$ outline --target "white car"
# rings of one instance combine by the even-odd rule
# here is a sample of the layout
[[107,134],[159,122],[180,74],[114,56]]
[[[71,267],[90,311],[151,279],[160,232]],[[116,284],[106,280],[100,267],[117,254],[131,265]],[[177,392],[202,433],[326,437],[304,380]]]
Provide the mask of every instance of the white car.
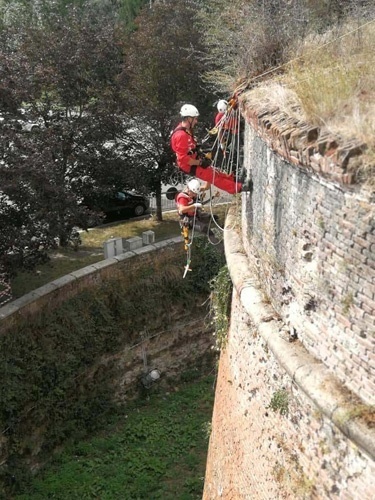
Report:
[[17,122],[20,126],[22,130],[30,132],[36,130],[36,129],[40,129],[44,127],[44,122],[42,119],[35,121],[33,121],[17,120]]

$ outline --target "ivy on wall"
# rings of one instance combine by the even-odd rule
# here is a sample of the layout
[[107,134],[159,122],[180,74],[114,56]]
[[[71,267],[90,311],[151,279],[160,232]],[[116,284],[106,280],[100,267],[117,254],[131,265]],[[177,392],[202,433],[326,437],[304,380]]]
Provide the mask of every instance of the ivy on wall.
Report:
[[92,370],[93,366],[105,355],[113,354],[140,340],[140,334],[146,326],[150,332],[161,324],[165,327],[175,319],[170,310],[189,307],[194,308],[195,303],[194,296],[200,302],[210,293],[209,282],[223,264],[224,256],[197,237],[193,252],[192,266],[193,272],[183,279],[184,254],[179,250],[165,249],[124,267],[119,276],[85,290],[67,300],[55,309],[45,309],[28,321],[19,319],[17,326],[0,337],[0,368],[3,382],[0,387],[0,428],[4,439],[0,441],[0,478],[3,484],[0,494],[11,490],[18,484],[27,482],[30,468],[43,460],[59,445],[70,439],[80,438],[100,427],[101,419],[113,409],[113,397],[114,389],[111,385],[117,366],[109,364],[105,370]]
[[225,349],[229,327],[229,323],[232,292],[233,288],[231,279],[228,268],[225,264],[219,271],[215,277],[211,279],[210,286],[212,290],[211,297],[211,313],[212,321],[215,327],[216,346],[217,350]]

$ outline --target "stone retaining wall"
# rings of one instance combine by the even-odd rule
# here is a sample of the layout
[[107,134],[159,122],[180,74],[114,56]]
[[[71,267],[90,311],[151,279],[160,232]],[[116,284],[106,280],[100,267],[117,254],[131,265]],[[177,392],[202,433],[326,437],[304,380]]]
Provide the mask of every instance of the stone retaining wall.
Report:
[[173,246],[182,242],[181,236],[166,240],[142,247],[96,263],[85,267],[53,281],[23,296],[0,308],[1,333],[4,333],[16,323],[19,317],[27,318],[39,313],[44,308],[52,309],[56,307],[67,299],[74,296],[84,289],[91,286],[104,282],[107,278],[114,278],[120,275],[123,267],[128,265],[133,266],[143,265],[148,256],[152,255],[156,251],[169,246],[173,252]]
[[[207,306],[201,303],[201,295],[191,299],[187,309],[184,296],[172,297],[168,287],[174,281],[184,293],[177,276],[182,276],[186,257],[181,236],[134,250],[76,271],[50,283],[1,308],[0,315],[2,339],[3,390],[2,413],[3,432],[0,436],[0,472],[13,474],[13,467],[23,466],[35,469],[39,468],[39,460],[70,434],[70,430],[59,428],[62,416],[79,415],[83,407],[92,417],[95,399],[101,399],[100,387],[105,393],[105,401],[125,403],[152,387],[144,383],[151,370],[157,370],[160,376],[155,385],[157,389],[174,390],[183,376],[193,377],[200,373],[211,371],[214,361],[212,327],[207,321]],[[68,309],[76,319],[65,323],[64,302],[71,303]],[[5,492],[5,484],[0,481],[0,498]],[[137,300],[129,296],[130,290],[137,295]],[[56,403],[60,413],[51,411]],[[83,322],[87,324],[87,329],[81,327]],[[20,392],[12,389],[16,387],[21,387]],[[30,359],[24,354],[30,352]]]
[[242,233],[236,226],[236,216],[227,219],[225,235],[226,256],[234,288],[230,329],[227,346],[221,354],[203,500],[223,498],[227,500],[338,498],[372,500],[375,489],[375,287],[375,209],[373,192],[356,182],[351,166],[365,146],[358,143],[342,145],[316,128],[302,125],[274,110],[247,109],[243,104],[243,114],[246,120],[244,166],[254,185],[253,193],[242,193]]

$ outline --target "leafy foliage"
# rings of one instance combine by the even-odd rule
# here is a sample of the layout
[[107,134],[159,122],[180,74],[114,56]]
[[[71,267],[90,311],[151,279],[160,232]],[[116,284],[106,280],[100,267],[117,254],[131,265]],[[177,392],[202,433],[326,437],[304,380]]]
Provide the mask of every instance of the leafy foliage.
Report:
[[[1,68],[2,84],[0,91],[0,103],[3,110],[0,131],[1,136],[0,159],[1,189],[0,210],[4,223],[0,244],[2,259],[0,265],[6,269],[24,268],[37,262],[38,253],[56,245],[56,237],[62,246],[67,244],[74,226],[86,227],[92,214],[82,204],[85,194],[96,190],[109,189],[123,182],[124,174],[119,167],[123,162],[105,146],[106,138],[112,137],[118,122],[112,116],[110,103],[114,98],[111,84],[119,70],[121,47],[114,25],[102,18],[98,21],[93,17],[71,9],[68,27],[56,12],[50,12],[33,26],[27,22],[4,28],[0,38],[0,52],[4,63]],[[26,127],[34,122],[35,128],[30,132]],[[7,263],[11,255],[11,266]]]
[[361,14],[367,17],[373,6],[372,0],[364,0],[360,2],[356,0],[293,0],[286,2],[282,0],[235,0],[229,3],[224,0],[210,0],[203,3],[199,16],[202,33],[204,33],[205,44],[209,49],[203,54],[209,66],[206,78],[214,88],[229,91],[241,82],[246,81],[250,83],[264,73],[262,79],[266,80],[270,78],[269,70],[274,70],[288,61],[291,47],[297,47],[305,37],[322,32],[343,22],[346,16],[360,18]]
[[288,393],[285,389],[282,389],[278,390],[273,394],[271,399],[270,404],[267,408],[271,409],[275,412],[279,412],[280,414],[284,416],[288,414],[289,408],[289,397]]
[[[182,101],[193,100],[199,105],[204,104],[206,89],[190,83],[198,80],[203,67],[197,55],[202,49],[199,33],[192,22],[195,4],[183,2],[173,3],[173,10],[168,3],[156,3],[151,7],[143,10],[137,21],[137,30],[129,35],[130,21],[145,2],[141,0],[95,1],[67,0],[30,2],[11,0],[0,6],[0,56],[2,60],[0,71],[0,173],[2,180],[0,196],[0,216],[4,224],[0,242],[1,259],[0,268],[5,271],[32,267],[47,255],[46,250],[58,244],[66,246],[76,225],[85,228],[95,215],[84,206],[86,197],[98,199],[114,189],[131,188],[156,193],[158,204],[157,217],[161,220],[161,182],[167,180],[174,169],[169,143],[169,136],[174,116]],[[35,124],[33,133],[25,130]]]
[[200,54],[203,49],[201,35],[194,21],[196,14],[197,2],[174,1],[169,0],[164,2],[155,2],[151,8],[144,8],[136,19],[137,30],[130,35],[128,42],[124,68],[121,78],[125,89],[122,100],[124,113],[132,119],[135,131],[134,135],[126,138],[127,141],[132,140],[133,155],[144,184],[157,195],[158,208],[157,215],[160,221],[162,216],[160,205],[161,182],[168,183],[171,173],[175,170],[170,144],[170,134],[178,120],[177,113],[184,102],[193,102],[201,109],[201,114],[205,116],[209,97],[208,88],[201,82],[200,75],[205,68],[201,60]]
[[219,350],[224,349],[226,345],[229,326],[230,311],[232,290],[232,283],[227,266],[223,266],[215,277],[210,281],[211,293],[211,313],[212,321],[215,327],[216,347]]

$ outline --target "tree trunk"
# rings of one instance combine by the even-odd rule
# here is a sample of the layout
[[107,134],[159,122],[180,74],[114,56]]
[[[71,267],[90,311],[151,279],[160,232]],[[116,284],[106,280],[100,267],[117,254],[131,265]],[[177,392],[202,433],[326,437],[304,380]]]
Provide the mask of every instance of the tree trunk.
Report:
[[161,182],[159,182],[156,187],[155,191],[156,205],[156,218],[158,221],[162,221],[163,220],[162,215],[162,189]]
[[68,242],[68,238],[65,232],[61,232],[59,236],[59,246],[64,248],[68,246],[69,240]]

